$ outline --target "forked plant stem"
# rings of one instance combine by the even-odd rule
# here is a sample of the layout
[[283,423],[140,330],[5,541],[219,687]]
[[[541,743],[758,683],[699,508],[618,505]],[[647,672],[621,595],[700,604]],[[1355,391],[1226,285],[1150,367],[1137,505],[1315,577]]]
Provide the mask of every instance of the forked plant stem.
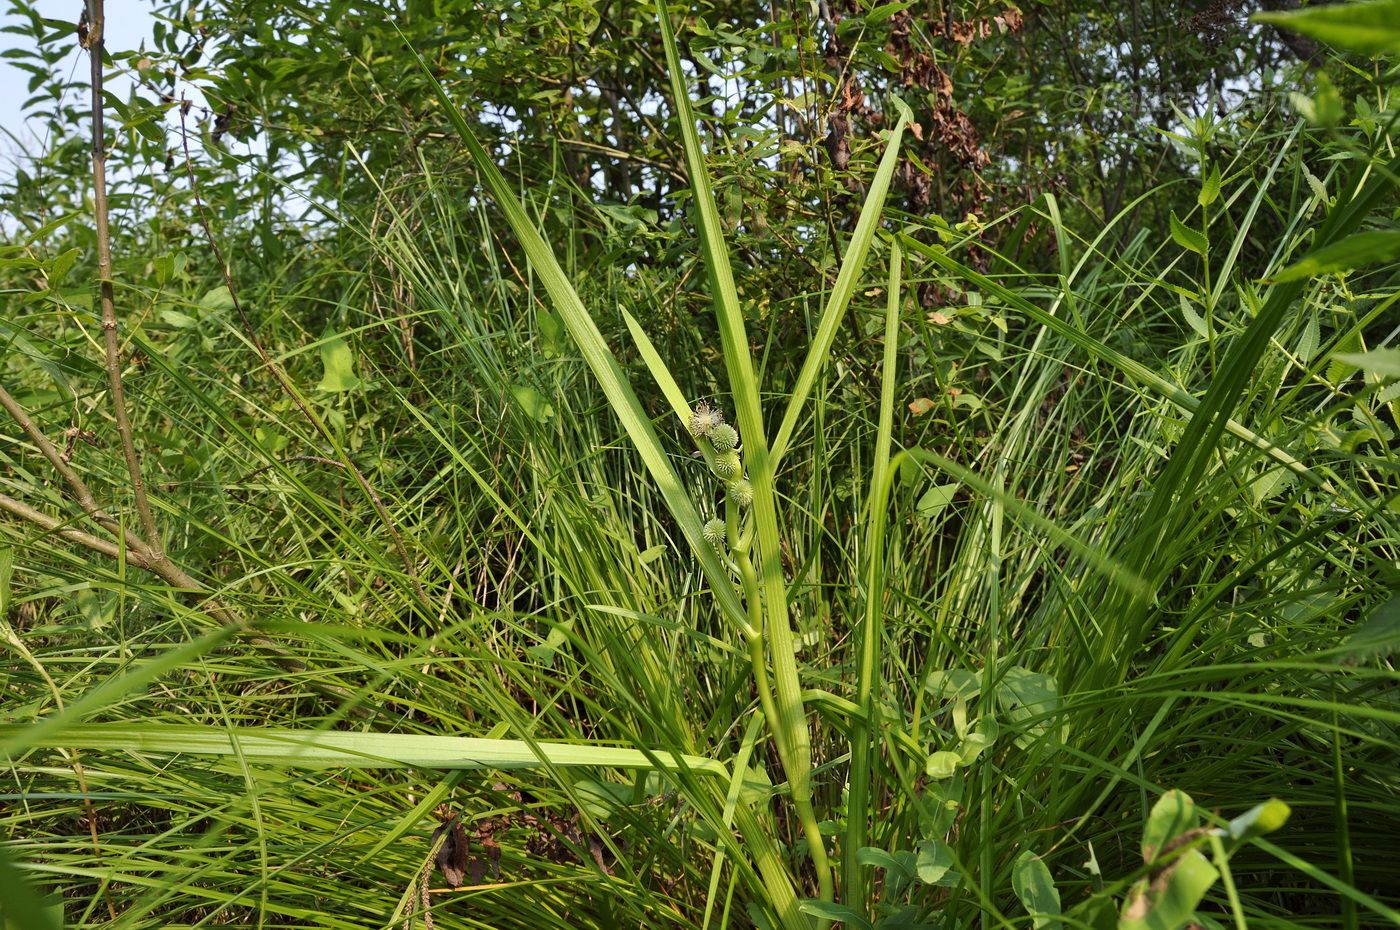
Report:
[[106,177],[106,157],[103,96],[104,86],[104,0],[87,0],[85,14],[87,32],[80,32],[80,44],[89,51],[90,65],[92,162],[94,217],[105,362],[113,414],[132,489],[135,507],[151,561],[158,564],[165,559],[164,550],[147,493],[140,460],[135,444],[131,423],[127,412],[122,374],[118,321],[115,308]]

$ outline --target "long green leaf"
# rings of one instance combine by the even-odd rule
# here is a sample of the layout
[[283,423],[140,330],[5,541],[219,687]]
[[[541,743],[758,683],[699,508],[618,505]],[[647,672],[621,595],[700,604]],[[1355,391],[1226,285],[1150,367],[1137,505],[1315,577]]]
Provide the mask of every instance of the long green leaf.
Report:
[[524,207],[441,84],[431,78],[431,70],[415,50],[415,56],[490,193],[496,201],[584,359],[593,372],[609,402],[658,487],[668,507],[695,554],[721,608],[740,629],[749,629],[746,615],[726,569],[711,545],[703,537],[702,522],[687,492],[668,459],[651,424],[651,420],[597,326],[551,250],[529,218]]
[[1252,17],[1253,21],[1296,31],[1339,48],[1365,54],[1381,54],[1400,50],[1400,0],[1372,0],[1372,2],[1326,4],[1298,10],[1257,13]]
[[1400,256],[1400,231],[1385,230],[1358,233],[1310,253],[1302,259],[1279,272],[1270,279],[1273,283],[1289,282],[1319,275],[1351,270],[1363,266],[1393,261]]
[[[884,585],[884,541],[890,485],[889,481],[900,310],[902,252],[897,241],[892,246],[888,284],[881,402],[867,517],[866,549],[867,555],[864,621],[857,633],[858,676],[856,700],[861,713],[852,719],[846,850],[859,850],[865,846],[871,773],[879,655],[883,635]],[[846,900],[859,908],[868,899],[865,867],[853,853],[845,859]]]
[[864,263],[881,218],[887,194],[897,165],[901,139],[910,115],[907,108],[901,107],[901,115],[887,142],[887,146],[868,193],[835,283],[793,390],[773,447],[772,457],[775,469],[786,451],[806,401],[821,371],[830,359],[831,347],[864,269]]
[[740,305],[689,97],[689,93],[665,0],[657,0],[656,6],[671,81],[673,102],[682,134],[684,150],[726,366],[744,450],[743,455],[753,493],[752,512],[756,527],[766,636],[773,672],[776,742],[797,814],[806,835],[822,898],[831,898],[833,886],[823,838],[811,804],[811,748],[796,661],[796,648],[788,614],[786,582],[782,565],[777,503],[774,482],[775,468],[767,444],[759,391]]
[[[430,769],[527,769],[547,766],[679,770],[684,769],[727,778],[728,768],[719,761],[664,752],[647,753],[629,748],[557,743],[536,743],[533,748],[524,741],[441,736],[242,727],[229,728],[192,724],[137,723],[76,724],[26,741],[30,747],[105,750],[220,756],[238,755],[268,763],[300,768],[338,767],[368,769],[408,767]],[[11,736],[23,737],[27,724],[0,725],[0,742]]]

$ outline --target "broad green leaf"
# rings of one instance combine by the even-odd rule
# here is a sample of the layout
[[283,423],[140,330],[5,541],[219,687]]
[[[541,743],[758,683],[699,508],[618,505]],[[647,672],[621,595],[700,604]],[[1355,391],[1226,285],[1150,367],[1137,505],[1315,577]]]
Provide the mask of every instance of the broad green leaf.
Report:
[[75,247],[64,252],[57,256],[52,262],[48,272],[48,284],[51,288],[61,284],[81,253],[81,250]]
[[1315,175],[1304,166],[1302,168],[1305,179],[1313,193],[1319,202],[1325,205],[1330,202],[1324,182]]
[[1013,865],[1012,882],[1013,890],[1032,919],[1032,926],[1037,929],[1058,925],[1061,912],[1060,896],[1048,868],[1038,856],[1029,850],[1024,850]]
[[10,737],[18,737],[29,747],[83,749],[214,756],[240,756],[273,765],[303,768],[529,769],[549,766],[642,769],[686,770],[723,777],[728,774],[723,763],[699,757],[584,744],[543,743],[462,737],[245,727],[228,728],[193,724],[146,723],[77,724],[25,741],[27,725],[0,725],[0,746]]
[[1278,799],[1270,799],[1230,821],[1226,828],[1226,832],[1231,839],[1240,840],[1271,833],[1282,827],[1291,815],[1291,809],[1286,803]]
[[1179,303],[1183,317],[1193,332],[1201,338],[1206,338],[1209,332],[1205,321],[1193,305],[1191,299],[1184,294],[1179,294]]
[[354,371],[354,356],[344,335],[327,332],[321,340],[320,354],[323,370],[323,377],[317,386],[318,390],[332,393],[352,391],[360,387],[362,383]]
[[1203,180],[1201,190],[1198,194],[1198,204],[1204,207],[1208,206],[1218,199],[1220,193],[1222,180],[1218,166],[1212,166],[1211,171]]
[[927,884],[936,884],[947,874],[954,864],[951,852],[943,841],[929,838],[919,845],[916,862],[916,869],[919,880]]
[[883,49],[876,48],[871,50],[871,53],[884,69],[893,74],[898,74],[902,72],[903,66],[899,59]]
[[994,717],[982,717],[974,725],[971,731],[964,736],[960,752],[960,761],[965,766],[971,766],[981,754],[993,746],[999,735],[999,725]]
[[1355,372],[1357,368],[1342,359],[1352,357],[1360,357],[1365,354],[1360,333],[1354,328],[1345,333],[1335,346],[1333,353],[1329,359],[1325,374],[1328,381],[1335,385],[1346,379]]
[[1364,371],[1369,375],[1382,379],[1400,378],[1400,348],[1388,348],[1356,353],[1338,353],[1333,356],[1333,360]]
[[565,348],[567,336],[565,328],[557,315],[543,308],[536,310],[537,322],[543,341],[544,356],[550,358],[559,356]]
[[643,565],[648,565],[662,558],[669,551],[669,547],[663,543],[652,546],[638,554],[639,562]]
[[801,901],[799,907],[802,912],[821,919],[841,923],[848,928],[860,928],[860,930],[872,930],[873,926],[866,917],[847,905],[829,902],[817,899],[806,899]]
[[1134,886],[1118,925],[1119,930],[1179,930],[1193,920],[1196,908],[1206,893],[1219,877],[1219,871],[1197,850],[1191,849],[1169,864],[1166,872],[1150,885],[1144,881]]
[[916,874],[916,860],[906,851],[894,854],[880,848],[867,846],[859,849],[856,855],[857,861],[864,866],[883,869],[905,879],[913,879]]
[[938,514],[952,502],[960,485],[955,484],[937,484],[928,489],[919,499],[916,506],[916,511],[919,518],[926,521],[936,518]]
[[573,623],[572,619],[559,623],[551,624],[549,632],[543,642],[525,648],[525,654],[548,667],[552,667],[554,660],[561,649],[568,641],[568,635]]
[[1083,930],[1116,930],[1119,920],[1119,915],[1116,899],[1100,891],[1099,895],[1072,907],[1066,914],[1073,922],[1066,921],[1065,926],[1079,928]]
[[198,325],[198,321],[193,317],[181,312],[171,309],[164,309],[159,312],[159,317],[162,322],[176,329],[193,329]]
[[555,417],[555,410],[539,391],[527,385],[515,385],[511,390],[514,398],[524,412],[532,419],[539,423],[544,423]]
[[1296,352],[1299,358],[1305,365],[1311,362],[1315,356],[1320,345],[1321,339],[1320,325],[1316,316],[1312,314],[1306,321],[1300,335]]
[[235,304],[228,286],[221,285],[206,292],[200,300],[199,305],[203,308],[215,311],[231,310]]
[[961,757],[959,753],[950,751],[938,751],[930,754],[926,762],[926,774],[930,777],[936,779],[945,779],[954,775],[961,762]]
[[1257,13],[1252,17],[1253,21],[1292,30],[1344,50],[1370,55],[1400,51],[1400,0],[1372,0],[1368,2],[1318,5],[1299,10]]
[[1268,279],[1271,283],[1281,283],[1303,279],[1319,275],[1347,271],[1364,266],[1384,263],[1400,259],[1400,230],[1388,230],[1358,233],[1315,251]]
[[1386,658],[1400,649],[1400,593],[1370,611],[1345,641],[1341,651],[1351,662],[1375,657]]
[[1206,255],[1208,248],[1208,240],[1203,233],[1187,226],[1172,212],[1170,216],[1170,230],[1173,240],[1183,248],[1202,256]]
[[[1010,720],[1018,723],[1044,717],[1057,711],[1060,706],[1058,684],[1052,676],[1031,671],[1020,666],[1008,667],[996,691],[997,702],[1006,712]],[[1046,719],[1040,719],[1026,728],[1027,736],[1041,736],[1050,732],[1054,723]]]
[[746,769],[738,797],[738,802],[748,805],[762,806],[773,793],[773,785],[770,777],[765,767],[761,764],[750,764]]
[[1190,796],[1179,790],[1173,789],[1168,791],[1154,804],[1145,827],[1142,843],[1142,853],[1144,862],[1151,864],[1156,860],[1160,852],[1174,839],[1198,826],[1198,820],[1194,804]]
[[981,677],[976,673],[967,669],[954,668],[945,670],[936,670],[928,674],[925,684],[925,689],[935,700],[970,699],[978,694],[981,688]]
[[927,802],[920,811],[919,827],[922,834],[929,837],[942,837],[950,830],[962,809],[961,799],[964,793],[966,780],[962,772],[957,772],[951,779],[930,782],[925,785],[925,798]]
[[901,2],[886,3],[875,7],[863,17],[868,25],[875,25],[883,22],[892,16],[912,6],[912,0],[901,0]]

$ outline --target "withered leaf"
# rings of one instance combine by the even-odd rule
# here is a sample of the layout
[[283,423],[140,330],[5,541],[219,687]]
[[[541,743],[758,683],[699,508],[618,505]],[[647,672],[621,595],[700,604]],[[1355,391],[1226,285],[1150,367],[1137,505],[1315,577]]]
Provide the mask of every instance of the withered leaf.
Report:
[[445,830],[447,835],[438,851],[435,861],[438,869],[448,884],[454,888],[463,886],[466,875],[468,855],[468,846],[465,834],[459,821],[455,817],[434,830],[433,841],[435,845]]
[[829,122],[830,131],[825,143],[833,167],[839,170],[844,170],[848,167],[850,155],[849,130],[849,122],[844,113],[838,112],[832,115]]

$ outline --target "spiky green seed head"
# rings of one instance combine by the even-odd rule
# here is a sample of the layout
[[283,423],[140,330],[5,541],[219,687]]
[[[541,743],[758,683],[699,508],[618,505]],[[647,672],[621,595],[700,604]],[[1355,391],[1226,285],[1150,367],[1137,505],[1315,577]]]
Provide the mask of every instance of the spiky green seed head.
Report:
[[713,428],[706,436],[717,452],[724,452],[735,449],[739,442],[739,434],[733,426],[721,423]]
[[731,450],[717,455],[712,467],[713,474],[718,478],[724,481],[729,481],[740,477],[742,468],[738,453]]
[[749,481],[745,479],[740,479],[729,483],[727,490],[728,499],[743,509],[749,507],[753,500],[753,489]]
[[702,534],[705,540],[718,549],[722,547],[726,539],[726,526],[723,520],[716,518],[706,522],[702,529]]
[[707,436],[717,427],[723,425],[724,419],[721,411],[703,402],[696,405],[691,415],[688,425],[689,431],[693,437]]

